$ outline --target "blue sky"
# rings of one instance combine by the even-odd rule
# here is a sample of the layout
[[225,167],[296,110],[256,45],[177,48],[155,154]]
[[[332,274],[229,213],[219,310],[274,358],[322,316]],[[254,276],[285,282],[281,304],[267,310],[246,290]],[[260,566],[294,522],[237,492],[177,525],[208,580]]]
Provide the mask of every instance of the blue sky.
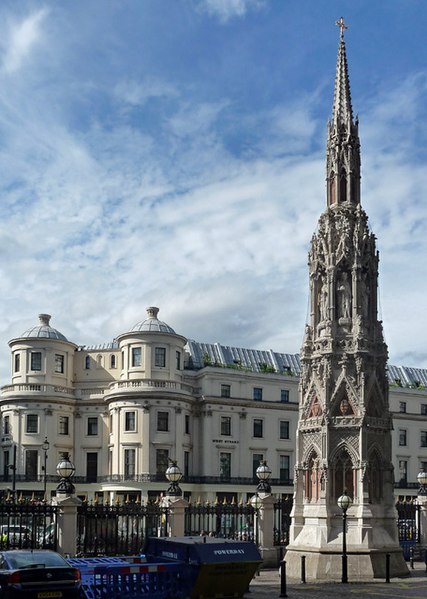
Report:
[[425,0],[122,0],[2,1],[0,7],[0,280],[2,315],[0,323],[0,377],[6,384],[10,370],[7,342],[37,322],[38,312],[52,313],[52,324],[77,344],[106,343],[144,318],[147,305],[160,306],[159,316],[181,334],[199,341],[295,353],[300,349],[308,305],[307,251],[324,205],[326,123],[331,111],[339,31],[334,22],[343,15],[349,27],[346,38],[354,112],[359,114],[362,151],[362,202],[378,240],[380,255],[380,305],[392,364],[427,368],[426,333],[427,257],[427,52],[426,48],[427,6]]

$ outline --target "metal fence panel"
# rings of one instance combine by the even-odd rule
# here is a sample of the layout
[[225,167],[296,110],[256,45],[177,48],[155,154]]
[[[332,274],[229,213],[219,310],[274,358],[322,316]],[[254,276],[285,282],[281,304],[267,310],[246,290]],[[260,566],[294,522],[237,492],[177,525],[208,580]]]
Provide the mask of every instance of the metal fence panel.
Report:
[[79,555],[91,556],[104,555],[110,556],[119,555],[135,555],[141,552],[146,536],[164,536],[168,534],[168,522],[169,508],[158,503],[150,503],[143,505],[138,502],[132,503],[119,503],[113,504],[97,503],[84,503],[78,507],[77,526],[78,530],[77,539],[77,551]]
[[185,509],[185,536],[191,536],[206,535],[223,538],[252,541],[258,543],[258,533],[257,510],[250,504],[247,505],[231,503],[211,503],[207,502],[190,505]]
[[45,548],[56,550],[57,546],[57,521],[56,516],[58,508],[42,501],[24,500],[13,501],[11,500],[2,500],[0,503],[0,548],[4,549]]

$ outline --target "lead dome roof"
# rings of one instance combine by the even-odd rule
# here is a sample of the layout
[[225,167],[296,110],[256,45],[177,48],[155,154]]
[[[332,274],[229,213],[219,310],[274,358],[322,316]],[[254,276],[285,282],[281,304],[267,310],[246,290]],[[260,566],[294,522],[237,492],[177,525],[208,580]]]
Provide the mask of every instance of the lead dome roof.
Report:
[[39,324],[30,328],[23,332],[20,338],[43,338],[59,340],[64,341],[68,341],[66,337],[56,329],[50,326],[50,320],[51,316],[48,314],[39,314]]
[[157,317],[160,308],[154,307],[149,307],[146,309],[147,313],[147,318],[144,320],[134,325],[130,332],[154,332],[176,334],[173,328],[168,325],[167,323],[160,321]]

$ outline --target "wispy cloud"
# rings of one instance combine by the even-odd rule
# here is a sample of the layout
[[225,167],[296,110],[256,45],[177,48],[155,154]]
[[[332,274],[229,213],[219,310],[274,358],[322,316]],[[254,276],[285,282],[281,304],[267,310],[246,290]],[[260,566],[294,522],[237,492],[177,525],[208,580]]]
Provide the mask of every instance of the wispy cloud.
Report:
[[13,73],[19,70],[28,57],[30,56],[33,49],[40,41],[42,37],[42,26],[49,13],[48,9],[43,8],[34,12],[22,20],[9,22],[2,45],[3,47],[2,68],[7,73]]
[[265,6],[265,0],[196,0],[199,10],[204,10],[210,15],[218,18],[221,22],[225,23],[236,17],[244,17],[250,10],[258,10]]

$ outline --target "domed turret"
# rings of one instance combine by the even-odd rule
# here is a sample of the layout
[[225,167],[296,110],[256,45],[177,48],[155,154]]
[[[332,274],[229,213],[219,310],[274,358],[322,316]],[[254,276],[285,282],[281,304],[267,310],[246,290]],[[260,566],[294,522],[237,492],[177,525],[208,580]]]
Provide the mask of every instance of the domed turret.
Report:
[[164,322],[160,321],[157,317],[160,308],[154,307],[149,307],[146,309],[147,313],[147,318],[141,322],[137,323],[131,330],[131,332],[156,332],[165,333],[176,334],[174,330],[169,325]]
[[54,328],[50,326],[50,320],[51,316],[48,314],[39,314],[39,324],[35,326],[28,329],[22,333],[19,338],[43,338],[54,339],[64,341],[68,341],[64,335]]

